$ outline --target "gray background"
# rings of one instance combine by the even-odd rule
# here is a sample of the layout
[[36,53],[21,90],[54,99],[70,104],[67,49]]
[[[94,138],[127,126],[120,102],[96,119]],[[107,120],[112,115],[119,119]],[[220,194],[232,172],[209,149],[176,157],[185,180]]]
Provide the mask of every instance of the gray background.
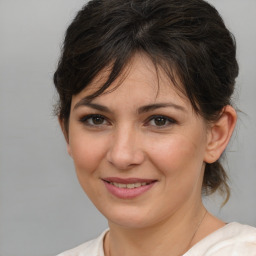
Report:
[[[81,0],[46,0],[42,1],[28,0],[0,0],[0,256],[50,256],[81,243],[94,237],[106,227],[107,223],[88,200],[77,182],[72,162],[66,151],[65,144],[56,119],[52,113],[52,106],[55,99],[52,78],[53,73],[56,66],[65,29],[77,11],[86,2]],[[255,101],[256,91],[255,87],[256,75],[256,0],[211,0],[223,16],[227,25],[236,36],[238,49],[238,58],[240,65],[240,73],[237,83],[237,90],[235,94],[236,106],[247,114],[240,114],[239,122],[231,144],[227,151],[228,162],[227,166],[231,177],[232,189],[232,196],[229,202],[224,208],[220,209],[221,198],[215,196],[207,199],[206,203],[211,211],[228,222],[236,220],[245,223],[256,226],[256,206],[255,202],[256,190],[256,105]]]

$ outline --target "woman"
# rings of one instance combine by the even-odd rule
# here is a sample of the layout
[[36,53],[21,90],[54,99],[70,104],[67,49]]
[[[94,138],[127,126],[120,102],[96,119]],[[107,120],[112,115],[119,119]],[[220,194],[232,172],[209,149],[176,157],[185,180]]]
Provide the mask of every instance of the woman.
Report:
[[98,209],[108,220],[109,228],[97,238],[59,256],[84,255],[96,256],[179,255],[256,255],[256,229],[237,223],[225,223],[208,212],[202,204],[202,194],[210,194],[218,190],[224,192],[227,202],[229,195],[229,188],[227,184],[227,176],[219,160],[229,141],[235,126],[237,115],[230,101],[238,71],[234,39],[225,26],[217,11],[209,4],[201,0],[185,0],[181,1],[167,0],[92,0],[78,14],[67,30],[62,55],[53,79],[60,98],[57,113],[66,140],[68,152],[73,159],[80,184],[88,196]]

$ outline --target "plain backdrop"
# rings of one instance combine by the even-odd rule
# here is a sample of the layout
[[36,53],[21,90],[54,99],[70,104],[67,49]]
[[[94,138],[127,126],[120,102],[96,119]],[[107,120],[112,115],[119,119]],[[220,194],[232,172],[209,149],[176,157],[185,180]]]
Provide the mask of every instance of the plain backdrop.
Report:
[[[30,0],[0,0],[0,256],[50,256],[75,246],[94,237],[107,227],[107,222],[97,211],[84,194],[77,181],[72,162],[67,153],[63,137],[58,126],[57,118],[52,114],[53,105],[56,99],[52,78],[59,57],[63,36],[66,28],[76,13],[86,1],[78,0],[46,0],[42,1]],[[220,208],[221,201],[220,197],[211,197],[205,200],[209,210],[227,222],[236,221],[256,226],[256,115],[256,85],[256,0],[211,0],[210,2],[218,9],[227,24],[237,39],[238,59],[240,66],[240,74],[237,80],[237,89],[234,97],[238,108],[245,113],[239,113],[238,125],[231,144],[227,150],[227,166],[231,179],[232,195],[230,201],[224,208]]]

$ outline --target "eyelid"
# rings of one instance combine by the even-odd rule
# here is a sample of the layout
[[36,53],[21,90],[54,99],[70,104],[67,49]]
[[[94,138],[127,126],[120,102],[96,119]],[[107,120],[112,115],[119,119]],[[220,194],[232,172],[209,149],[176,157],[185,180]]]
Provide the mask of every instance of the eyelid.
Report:
[[159,127],[157,128],[162,128],[173,125],[173,124],[177,124],[177,121],[174,119],[170,117],[163,115],[153,115],[148,118],[147,119],[145,123],[147,124],[144,126],[150,126],[149,122],[155,119],[156,118],[160,118],[158,117],[162,118],[167,119],[165,120],[169,123],[162,126],[152,125],[151,126]]
[[[83,125],[94,128],[100,128],[104,126],[107,126],[112,125],[111,121],[105,116],[101,114],[96,113],[94,114],[95,113],[91,114],[83,115],[79,120]],[[154,114],[156,115],[152,115],[147,118],[144,123],[143,126],[150,126],[155,128],[160,129],[166,128],[178,123],[175,119],[168,116],[159,114]],[[157,118],[161,118],[165,120],[165,122],[163,125],[151,124],[150,122]],[[98,123],[93,123],[93,118],[97,118],[98,117],[104,120],[102,121],[104,122],[97,124]],[[88,121],[91,119],[91,122]]]
[[[110,124],[109,119],[104,116],[100,114],[87,114],[89,115],[85,115],[80,118],[79,117],[79,121],[83,124],[87,126],[94,127],[98,127],[108,125]],[[87,121],[92,118],[96,118],[97,117],[104,119],[105,122],[107,122],[107,124],[98,124],[100,125],[95,124],[91,124]]]

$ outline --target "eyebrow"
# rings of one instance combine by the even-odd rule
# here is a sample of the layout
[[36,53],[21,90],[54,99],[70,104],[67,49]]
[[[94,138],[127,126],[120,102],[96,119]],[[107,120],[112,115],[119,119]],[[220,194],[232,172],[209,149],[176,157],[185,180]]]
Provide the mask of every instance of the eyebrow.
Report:
[[139,115],[140,114],[146,112],[152,111],[159,108],[164,108],[169,107],[174,108],[178,110],[183,111],[185,112],[185,108],[179,105],[172,103],[155,103],[157,104],[152,104],[140,107],[138,110]]
[[[149,112],[157,109],[162,108],[170,107],[185,112],[185,108],[182,106],[172,103],[154,103],[156,104],[151,104],[139,107],[138,112],[140,114],[147,112]],[[81,99],[73,108],[74,110],[81,106],[86,106],[100,111],[110,113],[111,111],[108,107],[98,104],[90,102],[93,100],[86,98]]]
[[74,107],[73,110],[74,110],[81,106],[86,106],[100,111],[110,113],[111,111],[105,106],[98,104],[92,103],[89,99],[85,97],[86,98],[81,99]]

